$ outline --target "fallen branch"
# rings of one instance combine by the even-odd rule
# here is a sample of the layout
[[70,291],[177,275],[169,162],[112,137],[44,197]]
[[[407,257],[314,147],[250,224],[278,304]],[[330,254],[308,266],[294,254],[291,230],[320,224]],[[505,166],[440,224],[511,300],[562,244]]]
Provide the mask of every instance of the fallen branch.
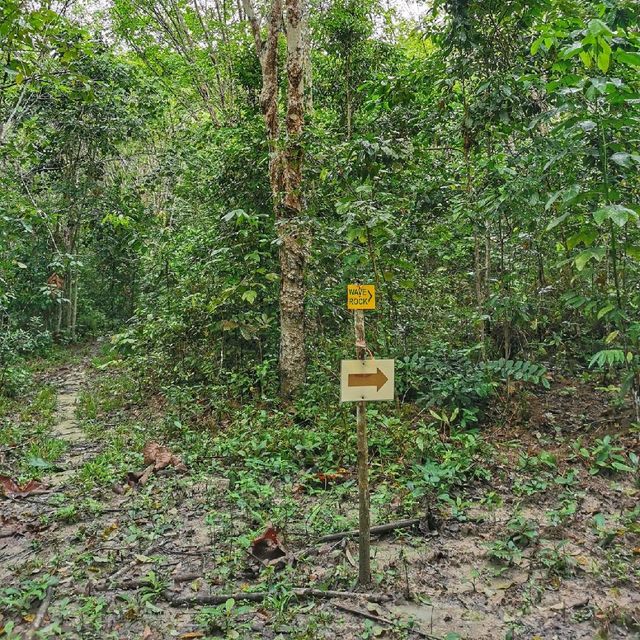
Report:
[[31,628],[27,634],[25,640],[33,640],[37,632],[41,627],[51,602],[53,593],[53,585],[50,585],[47,589],[43,600],[39,607]]
[[186,572],[188,573],[179,574],[172,576],[174,583],[190,582],[202,577],[202,572]]
[[[419,518],[413,518],[415,519],[402,520],[375,526],[370,529],[371,534],[378,534],[390,532],[398,529],[409,528],[419,524],[422,520]],[[359,534],[359,530],[354,530],[350,531],[330,534],[321,537],[318,542],[327,542],[342,539],[348,537],[357,537]]]
[[[351,614],[360,616],[382,624],[393,626],[395,621],[374,614],[369,612],[349,607],[340,603],[333,603],[333,606],[337,609]],[[429,640],[441,640],[438,637],[425,632],[418,628],[412,628],[411,631],[416,634]]]
[[[115,580],[135,567],[139,562],[138,557],[134,557],[130,562],[124,565],[118,570],[106,578],[101,582],[94,585],[93,588],[98,591],[104,591],[113,588],[113,584]],[[158,550],[163,545],[161,544],[155,543],[145,550],[142,555],[146,557],[150,556]]]
[[[211,604],[221,604],[230,599],[237,601],[245,601],[260,602],[270,595],[268,592],[237,592],[239,593],[217,594],[195,594],[187,596],[177,597],[167,597],[167,599],[172,606],[198,605]],[[350,598],[363,599],[372,602],[384,602],[388,600],[389,596],[381,594],[364,593],[345,591],[327,591],[311,588],[294,588],[291,593],[294,598]]]

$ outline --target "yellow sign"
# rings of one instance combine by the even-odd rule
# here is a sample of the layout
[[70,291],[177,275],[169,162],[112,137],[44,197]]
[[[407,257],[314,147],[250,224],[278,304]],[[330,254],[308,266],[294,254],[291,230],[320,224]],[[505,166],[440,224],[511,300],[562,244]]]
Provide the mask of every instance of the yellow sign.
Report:
[[374,285],[349,284],[347,287],[347,308],[351,310],[364,309],[376,309],[375,289]]
[[394,400],[394,359],[383,359],[381,360],[341,360],[341,402],[369,400],[370,401]]

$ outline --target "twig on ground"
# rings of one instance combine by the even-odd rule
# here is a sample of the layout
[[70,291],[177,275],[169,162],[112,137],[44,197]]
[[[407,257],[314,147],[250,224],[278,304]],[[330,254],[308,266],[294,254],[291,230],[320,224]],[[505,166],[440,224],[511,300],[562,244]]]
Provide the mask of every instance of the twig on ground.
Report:
[[[180,597],[171,597],[170,594],[165,594],[170,604],[174,606],[196,605],[207,604],[221,604],[230,599],[238,601],[247,601],[260,602],[270,595],[268,592],[237,592],[239,593],[216,594],[196,594]],[[376,594],[345,591],[327,591],[311,588],[294,588],[291,593],[294,598],[303,598],[307,597],[312,598],[350,598],[361,599],[373,602],[384,602],[388,600],[389,596],[382,594]]]
[[[419,524],[421,522],[421,518],[413,518],[415,519],[402,520],[372,527],[371,528],[371,534],[377,534],[390,532],[398,529],[409,528]],[[350,531],[335,533],[322,536],[319,540],[319,542],[326,542],[335,540],[339,540],[346,537],[357,537],[359,533],[358,529]]]
[[32,626],[26,636],[25,640],[33,640],[35,635],[42,625],[45,616],[51,603],[53,592],[53,585],[50,585],[47,589],[45,596],[40,605],[33,622]]
[[174,583],[189,582],[196,580],[202,577],[202,572],[185,572],[187,573],[177,574],[173,578]]
[[[129,571],[139,562],[138,557],[135,557],[134,559],[106,578],[101,582],[94,585],[94,588],[99,591],[108,590],[116,579]],[[162,543],[159,544],[156,542],[148,548],[141,554],[144,556],[149,556],[156,552],[162,545]]]
[[[374,614],[370,612],[357,609],[338,603],[331,603],[337,609],[351,614],[360,616],[382,624],[393,626],[395,621]],[[425,632],[418,628],[414,628],[410,631],[420,636],[429,640],[441,640],[438,637]]]

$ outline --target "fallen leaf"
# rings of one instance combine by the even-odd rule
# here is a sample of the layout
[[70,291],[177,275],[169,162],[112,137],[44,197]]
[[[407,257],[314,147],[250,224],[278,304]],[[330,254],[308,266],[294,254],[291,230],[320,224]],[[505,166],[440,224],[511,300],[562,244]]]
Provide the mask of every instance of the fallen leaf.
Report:
[[105,540],[109,539],[118,529],[118,524],[119,523],[115,522],[110,524],[105,527],[101,534],[102,539]]
[[151,441],[144,445],[143,452],[145,466],[152,465],[155,471],[160,470],[169,466],[173,466],[179,470],[185,471],[186,468],[181,459],[175,455],[167,448],[154,441]]
[[0,538],[6,538],[11,537],[15,535],[23,535],[26,531],[26,525],[9,518],[10,519],[5,518],[4,516],[0,516]]
[[24,497],[36,493],[43,493],[42,484],[36,480],[31,480],[25,484],[19,485],[8,476],[0,475],[0,486],[2,487],[4,495],[9,498]]
[[206,637],[204,633],[200,631],[191,631],[193,632],[188,632],[181,635],[179,637],[180,640],[189,640]]
[[251,545],[251,552],[253,556],[260,560],[265,564],[271,564],[287,556],[287,553],[283,545],[281,537],[275,528],[269,524],[263,534],[255,539]]
[[344,482],[348,479],[349,475],[349,471],[344,468],[340,468],[334,472],[325,473],[321,472],[317,473],[315,477],[318,483],[322,484],[326,489],[329,485]]
[[149,626],[145,626],[143,633],[141,637],[141,640],[149,640],[153,637],[153,633],[150,627]]
[[139,485],[144,486],[147,482],[154,470],[154,465],[150,463],[143,471],[139,472],[129,472],[127,475],[127,483],[130,487],[134,488]]
[[147,564],[153,562],[153,559],[147,556],[140,554],[135,555],[135,557],[138,563],[145,564]]
[[152,473],[159,471],[169,466],[173,466],[177,471],[186,471],[187,468],[179,457],[175,455],[167,448],[154,441],[148,441],[143,448],[143,453],[145,468],[142,472],[130,472],[127,474],[126,481],[129,486],[133,488],[137,486],[144,486],[149,479]]
[[354,567],[356,566],[356,563],[354,558],[349,548],[349,546],[345,546],[345,555],[349,563]]

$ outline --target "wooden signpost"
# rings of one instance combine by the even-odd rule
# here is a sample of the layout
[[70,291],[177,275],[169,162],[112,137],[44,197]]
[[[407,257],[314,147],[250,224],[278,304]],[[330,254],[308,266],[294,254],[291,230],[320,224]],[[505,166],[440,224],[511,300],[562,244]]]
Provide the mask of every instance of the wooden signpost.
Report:
[[341,402],[356,401],[357,433],[357,453],[359,500],[359,584],[365,585],[371,582],[370,562],[370,503],[368,473],[368,448],[366,424],[366,401],[394,400],[394,360],[386,359],[382,360],[366,359],[367,348],[365,337],[364,309],[375,309],[375,285],[347,285],[347,308],[354,311],[354,318],[356,353],[357,360],[342,360],[341,365]]

